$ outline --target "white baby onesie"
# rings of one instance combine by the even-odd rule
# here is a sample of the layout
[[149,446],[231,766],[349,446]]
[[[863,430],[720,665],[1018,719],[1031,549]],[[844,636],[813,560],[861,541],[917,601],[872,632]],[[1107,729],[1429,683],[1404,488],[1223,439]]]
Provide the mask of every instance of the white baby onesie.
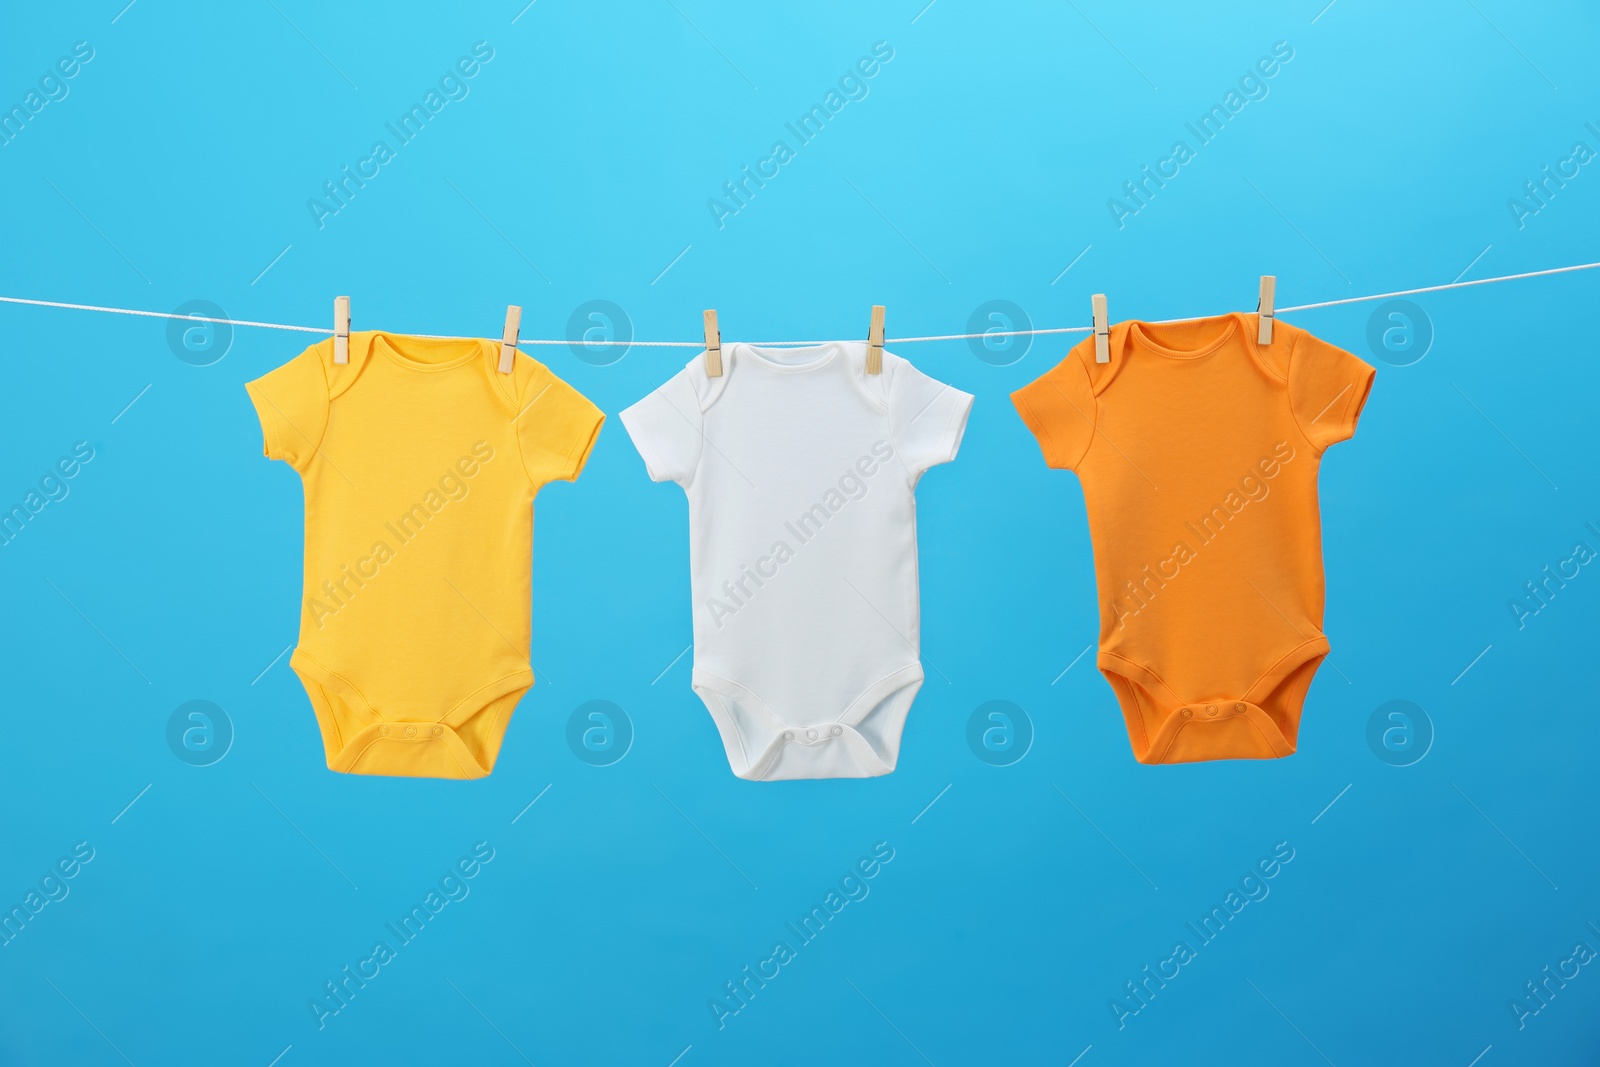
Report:
[[922,681],[914,487],[924,470],[955,458],[973,397],[925,376],[905,360],[884,351],[881,375],[865,375],[865,343],[834,342],[784,350],[731,343],[722,347],[723,376],[709,378],[702,355],[620,416],[654,481],[676,480],[688,494],[694,646],[693,684],[716,723],[734,774],[750,780],[879,776],[894,770],[906,715]]

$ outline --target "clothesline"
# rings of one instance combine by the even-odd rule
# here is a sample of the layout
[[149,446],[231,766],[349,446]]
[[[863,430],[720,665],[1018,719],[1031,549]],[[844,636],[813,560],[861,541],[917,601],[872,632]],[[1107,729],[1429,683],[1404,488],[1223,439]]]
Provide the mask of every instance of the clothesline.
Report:
[[[199,322],[329,335],[333,331],[322,327],[223,318],[1,296],[0,303]],[[1586,263],[1487,278],[1330,300],[1278,308],[1276,315],[1498,283],[1600,268],[1600,262]],[[972,333],[885,338],[885,345],[1021,336],[1041,336],[1092,332],[1093,326],[1078,326]],[[703,348],[702,341],[677,341],[541,339],[525,338],[518,341],[519,346],[547,346],[566,345],[683,348]],[[762,345],[810,345],[824,343],[820,341],[753,342]],[[462,339],[433,335],[414,335],[437,339]],[[1185,319],[1168,319],[1161,322],[1181,322]]]

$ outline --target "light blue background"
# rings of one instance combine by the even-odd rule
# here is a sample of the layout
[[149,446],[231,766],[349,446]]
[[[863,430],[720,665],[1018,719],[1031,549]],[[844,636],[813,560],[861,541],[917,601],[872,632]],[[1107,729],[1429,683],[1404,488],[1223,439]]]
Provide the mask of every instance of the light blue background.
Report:
[[[1582,940],[1599,949],[1597,567],[1587,567],[1519,630],[1507,602],[1581,540],[1600,549],[1593,272],[1419,296],[1436,336],[1409,367],[1382,364],[1367,346],[1375,303],[1285,316],[1381,369],[1359,434],[1327,455],[1322,479],[1332,652],[1305,713],[1300,753],[1281,761],[1150,768],[1135,764],[1109,689],[1084,656],[1096,633],[1092,563],[1078,484],[1045,468],[1006,394],[1058,360],[1077,335],[1037,339],[1018,363],[995,367],[963,342],[892,346],[929,373],[978,395],[959,460],[924,478],[918,494],[927,683],[909,721],[899,769],[888,779],[750,785],[729,774],[710,720],[690,690],[685,501],[650,481],[614,416],[577,483],[538,499],[533,662],[543,674],[512,722],[497,771],[482,783],[345,777],[324,769],[316,725],[284,651],[298,622],[302,511],[298,479],[261,456],[243,385],[316,338],[239,328],[223,360],[197,368],[175,355],[164,321],[0,304],[0,500],[9,507],[79,440],[96,457],[0,554],[5,610],[0,904],[16,904],[77,841],[96,856],[0,953],[0,1063],[1591,1064],[1600,1048],[1600,970],[1587,965],[1520,1030],[1509,1002]],[[357,328],[498,336],[505,303],[524,305],[524,337],[563,338],[574,307],[605,298],[625,308],[638,337],[691,341],[715,305],[729,340],[864,335],[869,304],[887,304],[890,336],[952,333],[986,300],[1005,299],[1041,326],[1079,326],[1105,291],[1115,319],[1254,309],[1257,275],[1278,274],[1282,306],[1597,260],[1600,165],[1589,164],[1519,230],[1506,201],[1580,139],[1600,150],[1595,11],[1578,3],[6,5],[0,104],[15,104],[77,40],[95,57],[0,153],[1,295],[167,311],[209,299],[235,318],[327,326],[332,298],[352,295]],[[450,104],[320,231],[305,205],[478,40],[495,56]],[[320,1031],[308,1004],[478,841],[496,856],[449,907]],[[1252,102],[1120,231],[1105,205],[1280,40],[1295,54]],[[895,55],[850,104],[719,231],[706,205],[879,40]],[[720,1031],[707,1004],[880,841],[895,858]],[[1281,841],[1295,857],[1250,905],[1121,1030],[1109,1004]],[[598,368],[565,348],[527,349],[614,415],[690,358],[687,350],[636,349]],[[221,762],[187,766],[167,747],[167,719],[179,704],[210,699],[237,735]],[[573,756],[567,717],[587,700],[625,708],[636,731],[620,762],[596,769]],[[1019,704],[1036,732],[1020,762],[999,769],[966,741],[967,723],[991,699]],[[1437,731],[1421,762],[1397,768],[1367,744],[1373,710],[1414,701]]]

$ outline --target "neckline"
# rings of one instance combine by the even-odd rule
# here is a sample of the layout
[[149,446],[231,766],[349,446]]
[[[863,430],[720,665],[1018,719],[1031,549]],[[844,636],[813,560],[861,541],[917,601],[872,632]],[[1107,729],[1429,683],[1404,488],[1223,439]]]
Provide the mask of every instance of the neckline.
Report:
[[[815,345],[788,347],[757,346],[745,343],[732,343],[728,346],[736,356],[747,355],[754,364],[778,373],[804,373],[820,369],[832,363],[843,347],[843,343],[834,341]],[[795,356],[808,357],[796,360]]]
[[[1167,323],[1153,323],[1141,320],[1131,320],[1128,325],[1130,338],[1141,348],[1175,362],[1193,362],[1203,360],[1224,347],[1237,336],[1242,336],[1247,346],[1251,343],[1248,330],[1243,328],[1243,316],[1240,312]],[[1151,333],[1178,329],[1201,330],[1225,323],[1225,327],[1218,336],[1202,345],[1191,348],[1175,348],[1156,341]]]
[[[439,372],[459,367],[483,356],[485,342],[480,339],[450,339],[398,334],[375,331],[372,335],[372,345],[392,362],[406,369],[426,373]],[[405,355],[401,349],[407,347],[452,347],[470,344],[472,350],[439,362],[428,362]]]

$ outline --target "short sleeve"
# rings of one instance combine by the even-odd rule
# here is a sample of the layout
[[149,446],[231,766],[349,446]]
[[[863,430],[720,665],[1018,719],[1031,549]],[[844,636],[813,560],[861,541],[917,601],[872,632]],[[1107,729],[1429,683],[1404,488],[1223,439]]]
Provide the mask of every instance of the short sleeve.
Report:
[[886,358],[883,366],[890,376],[885,385],[894,447],[902,462],[914,475],[954,459],[960,446],[974,396],[927,376],[905,359]]
[[703,438],[703,416],[698,395],[686,369],[679,372],[658,388],[622,412],[620,417],[635,447],[644,461],[650,478],[655,481],[673,481],[685,485],[691,481],[700,461]]
[[1318,339],[1308,333],[1298,332],[1290,355],[1288,372],[1290,400],[1296,421],[1318,452],[1353,435],[1375,375],[1374,368],[1350,353]]
[[1096,399],[1083,359],[1074,351],[1045,374],[1011,394],[1012,401],[1023,421],[1038,442],[1047,465],[1052,468],[1073,469],[1082,461],[1092,442],[1096,424]]
[[528,477],[537,486],[556,480],[574,480],[579,476],[595,444],[605,417],[599,408],[543,365],[536,363],[535,373],[529,376],[522,389],[515,418],[519,446]]
[[266,375],[245,384],[262,428],[265,456],[284,461],[298,471],[305,471],[319,448],[328,420],[329,388],[323,361],[323,345],[316,345]]

